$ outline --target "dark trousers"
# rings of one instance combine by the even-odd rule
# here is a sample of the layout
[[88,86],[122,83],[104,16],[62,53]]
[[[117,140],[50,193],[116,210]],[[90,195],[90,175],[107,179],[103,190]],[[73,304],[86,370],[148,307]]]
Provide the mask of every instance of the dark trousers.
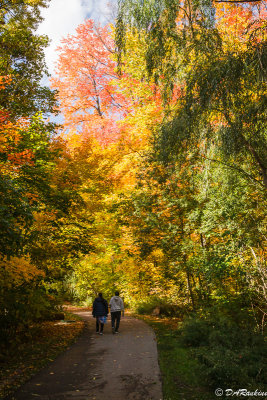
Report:
[[100,328],[100,332],[104,332],[103,331],[104,324],[99,322],[99,320],[97,316],[96,318],[96,332],[99,332],[99,326]]
[[[121,311],[114,311],[116,312],[111,312],[111,316],[112,328],[115,328],[115,331],[118,331],[120,323],[121,313]],[[115,324],[116,321],[116,326]]]

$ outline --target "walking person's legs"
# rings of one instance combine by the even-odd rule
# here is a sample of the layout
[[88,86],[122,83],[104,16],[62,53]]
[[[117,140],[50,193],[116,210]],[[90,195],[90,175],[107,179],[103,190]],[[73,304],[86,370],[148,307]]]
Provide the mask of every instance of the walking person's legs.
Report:
[[99,321],[97,316],[96,318],[96,333],[100,332],[99,331]]
[[118,332],[119,326],[120,325],[121,311],[117,311],[116,314],[116,321],[115,332]]
[[100,323],[101,328],[100,329],[100,333],[103,333],[104,323]]
[[111,319],[112,331],[114,334],[115,328],[115,322],[116,314],[115,316],[116,312],[111,312]]

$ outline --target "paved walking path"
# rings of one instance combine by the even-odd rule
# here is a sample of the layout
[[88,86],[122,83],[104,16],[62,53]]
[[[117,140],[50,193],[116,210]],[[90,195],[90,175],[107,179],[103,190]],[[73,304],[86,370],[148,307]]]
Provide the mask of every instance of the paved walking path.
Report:
[[163,400],[157,353],[157,349],[154,332],[148,325],[141,321],[129,316],[122,318],[121,322],[120,333],[112,335],[110,321],[105,326],[103,336],[95,334],[95,321],[92,317],[90,312],[81,311],[77,313],[87,321],[87,327],[84,333],[70,349],[63,353],[52,363],[36,375],[19,390],[12,398],[18,400],[29,400],[33,399],[48,400]]

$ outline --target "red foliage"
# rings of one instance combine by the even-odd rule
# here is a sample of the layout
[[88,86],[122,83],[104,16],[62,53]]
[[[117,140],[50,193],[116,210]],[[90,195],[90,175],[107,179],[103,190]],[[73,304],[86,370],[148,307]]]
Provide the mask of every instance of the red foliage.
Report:
[[86,137],[91,136],[95,137],[102,145],[106,145],[117,140],[120,135],[119,127],[117,123],[127,112],[127,102],[123,95],[119,90],[115,90],[117,81],[119,78],[116,72],[116,64],[113,58],[114,48],[114,43],[109,26],[101,27],[95,26],[93,21],[89,19],[85,23],[78,26],[76,35],[69,35],[66,39],[62,40],[62,46],[58,48],[59,53],[59,59],[56,71],[56,76],[52,81],[52,86],[58,90],[58,96],[63,114],[65,119],[64,124],[68,131],[72,131],[79,132]]

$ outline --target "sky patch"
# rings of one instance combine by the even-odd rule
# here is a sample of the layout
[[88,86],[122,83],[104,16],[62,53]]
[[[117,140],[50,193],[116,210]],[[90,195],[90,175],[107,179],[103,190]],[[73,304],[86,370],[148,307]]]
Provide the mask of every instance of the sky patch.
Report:
[[51,41],[49,46],[45,49],[45,57],[49,73],[53,75],[54,70],[57,59],[56,49],[60,44],[61,39],[65,37],[69,34],[74,34],[77,26],[82,23],[89,17],[102,24],[112,21],[114,10],[114,6],[112,7],[115,1],[101,0],[51,0],[50,6],[42,11],[42,15],[45,20],[39,25],[38,33],[47,35]]

